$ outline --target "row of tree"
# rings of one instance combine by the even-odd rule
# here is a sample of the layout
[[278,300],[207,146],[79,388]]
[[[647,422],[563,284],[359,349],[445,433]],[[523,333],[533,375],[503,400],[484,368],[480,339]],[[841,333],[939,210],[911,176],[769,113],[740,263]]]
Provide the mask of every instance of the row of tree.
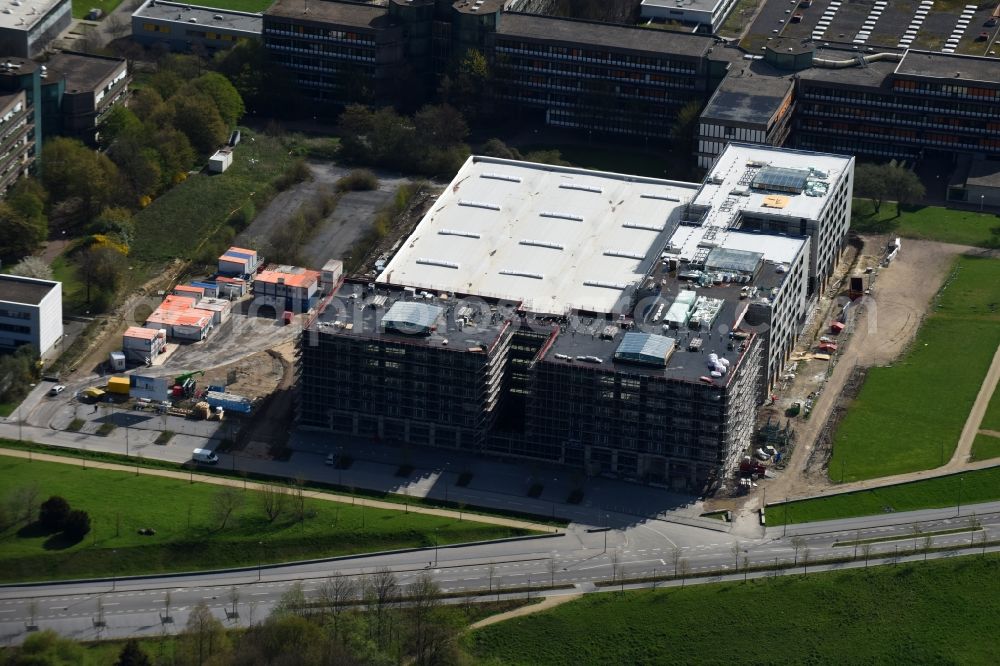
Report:
[[[335,576],[325,581],[315,596],[307,597],[301,584],[294,584],[267,618],[256,620],[256,602],[242,600],[239,589],[233,586],[225,600],[227,606],[214,612],[203,601],[190,610],[183,634],[172,640],[172,647],[164,641],[157,647],[145,649],[133,640],[125,643],[116,662],[116,666],[150,666],[155,663],[176,666],[249,666],[255,664],[310,666],[387,666],[404,663],[422,666],[467,663],[457,639],[469,623],[488,614],[516,606],[518,602],[448,605],[442,604],[441,591],[426,572],[409,585],[401,585],[395,574],[385,568],[363,577]],[[0,663],[9,666],[42,666],[83,662],[82,646],[51,631],[30,635],[20,648],[9,650]],[[245,629],[229,629],[220,617],[221,609],[226,620],[236,621]],[[166,593],[162,617],[170,617],[170,592]]]

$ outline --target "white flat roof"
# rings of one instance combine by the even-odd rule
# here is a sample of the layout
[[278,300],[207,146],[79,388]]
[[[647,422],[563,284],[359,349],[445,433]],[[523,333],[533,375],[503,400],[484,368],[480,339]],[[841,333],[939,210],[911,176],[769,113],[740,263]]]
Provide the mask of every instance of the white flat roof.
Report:
[[[785,216],[815,220],[819,218],[828,198],[851,166],[853,157],[821,153],[730,143],[716,161],[694,201],[695,205],[712,207],[708,225],[725,227],[739,212],[775,216]],[[811,180],[830,185],[827,193],[821,196],[811,196],[803,192],[798,194],[780,191],[762,191],[749,188],[752,178],[765,166],[804,171],[813,170]],[[767,197],[781,197],[777,208],[773,199],[770,205],[765,205]],[[742,195],[733,195],[742,189],[749,191]]]
[[689,11],[717,12],[724,0],[642,0],[641,5],[663,9],[673,9]]
[[[712,247],[718,246],[727,249],[761,253],[765,261],[783,264],[791,264],[799,254],[807,239],[769,234],[729,231],[716,237]],[[670,246],[680,258],[693,259],[706,234],[710,232],[710,227],[681,225],[670,239]]]
[[471,157],[376,280],[383,283],[523,302],[525,308],[538,313],[563,314],[575,309],[606,313],[615,311],[626,297],[625,291],[643,278],[665,244],[684,205],[694,197],[698,186],[694,184],[484,157]]
[[0,14],[0,28],[20,30],[27,31],[57,5],[63,4],[64,0],[20,0],[16,4],[12,2],[5,3],[3,10]]

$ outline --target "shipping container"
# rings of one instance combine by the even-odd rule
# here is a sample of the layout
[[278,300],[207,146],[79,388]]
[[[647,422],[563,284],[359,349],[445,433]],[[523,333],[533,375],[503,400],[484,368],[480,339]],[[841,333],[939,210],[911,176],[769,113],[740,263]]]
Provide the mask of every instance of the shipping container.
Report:
[[130,387],[130,380],[128,376],[114,376],[108,379],[107,392],[123,395],[129,395]]
[[204,399],[212,408],[221,407],[227,411],[245,414],[249,414],[252,409],[252,401],[248,398],[230,393],[216,392],[212,391],[205,394]]

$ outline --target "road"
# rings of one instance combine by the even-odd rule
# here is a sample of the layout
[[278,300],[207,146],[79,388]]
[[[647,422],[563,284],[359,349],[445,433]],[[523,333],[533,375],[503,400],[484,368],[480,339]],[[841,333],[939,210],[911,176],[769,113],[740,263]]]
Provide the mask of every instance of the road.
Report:
[[[982,527],[974,531],[933,537],[932,546],[945,549],[925,557],[950,557],[986,536],[992,541],[1000,537],[1000,502],[967,507],[930,510],[767,529],[762,539],[740,540],[716,533],[651,520],[620,530],[596,531],[576,524],[565,533],[532,539],[426,549],[239,570],[165,576],[0,587],[0,641],[4,644],[18,644],[27,634],[27,626],[53,630],[79,641],[181,632],[191,608],[203,601],[228,626],[244,626],[265,617],[292,585],[301,583],[307,597],[316,597],[324,580],[335,575],[362,577],[384,566],[393,571],[404,586],[426,572],[447,592],[478,592],[483,595],[524,594],[531,586],[568,586],[545,594],[574,594],[598,592],[597,581],[672,573],[675,549],[690,574],[720,573],[716,576],[688,580],[688,585],[750,575],[773,575],[769,572],[745,574],[742,568],[794,562],[812,564],[809,572],[865,565],[863,551],[841,543],[859,539],[892,539],[873,544],[869,557],[873,566],[893,561],[876,558],[923,545],[923,533],[970,527],[969,519],[974,513]],[[850,564],[815,564],[816,560],[834,556],[858,557]],[[997,546],[987,546],[989,552],[1000,550]],[[908,559],[925,558],[919,552]],[[915,537],[914,525],[922,532]],[[978,544],[969,552],[980,552]],[[235,605],[237,617],[230,617]]]

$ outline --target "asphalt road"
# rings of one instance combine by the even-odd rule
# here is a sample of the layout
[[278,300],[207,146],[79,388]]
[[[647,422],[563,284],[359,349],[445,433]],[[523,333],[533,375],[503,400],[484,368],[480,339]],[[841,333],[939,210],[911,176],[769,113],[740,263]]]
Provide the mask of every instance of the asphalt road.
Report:
[[[336,575],[361,577],[385,566],[393,571],[404,586],[426,571],[446,592],[475,591],[484,594],[525,594],[527,587],[552,584],[572,586],[572,592],[596,592],[594,582],[611,580],[613,574],[628,577],[672,572],[675,545],[690,573],[720,572],[715,577],[692,579],[687,584],[743,577],[744,557],[750,566],[792,562],[796,557],[795,538],[799,537],[798,563],[827,557],[855,555],[853,546],[834,544],[860,539],[893,539],[873,544],[872,557],[910,549],[923,543],[922,535],[914,536],[914,525],[923,533],[967,527],[974,512],[982,528],[975,532],[935,536],[932,546],[948,550],[928,555],[934,558],[951,556],[971,547],[971,539],[1000,538],[1000,502],[963,508],[959,517],[955,508],[931,510],[768,529],[762,539],[738,540],[728,535],[652,520],[624,530],[590,531],[576,525],[566,534],[540,538],[355,557],[319,562],[196,574],[0,587],[0,642],[13,645],[25,639],[28,624],[81,640],[171,633],[182,630],[191,608],[202,601],[231,627],[261,620],[295,582],[301,583],[307,596],[317,596],[323,580]],[[862,554],[853,564],[812,565],[809,572],[865,565]],[[893,560],[871,559],[872,566]],[[923,553],[900,559],[924,559]],[[976,545],[968,552],[980,552]]]

